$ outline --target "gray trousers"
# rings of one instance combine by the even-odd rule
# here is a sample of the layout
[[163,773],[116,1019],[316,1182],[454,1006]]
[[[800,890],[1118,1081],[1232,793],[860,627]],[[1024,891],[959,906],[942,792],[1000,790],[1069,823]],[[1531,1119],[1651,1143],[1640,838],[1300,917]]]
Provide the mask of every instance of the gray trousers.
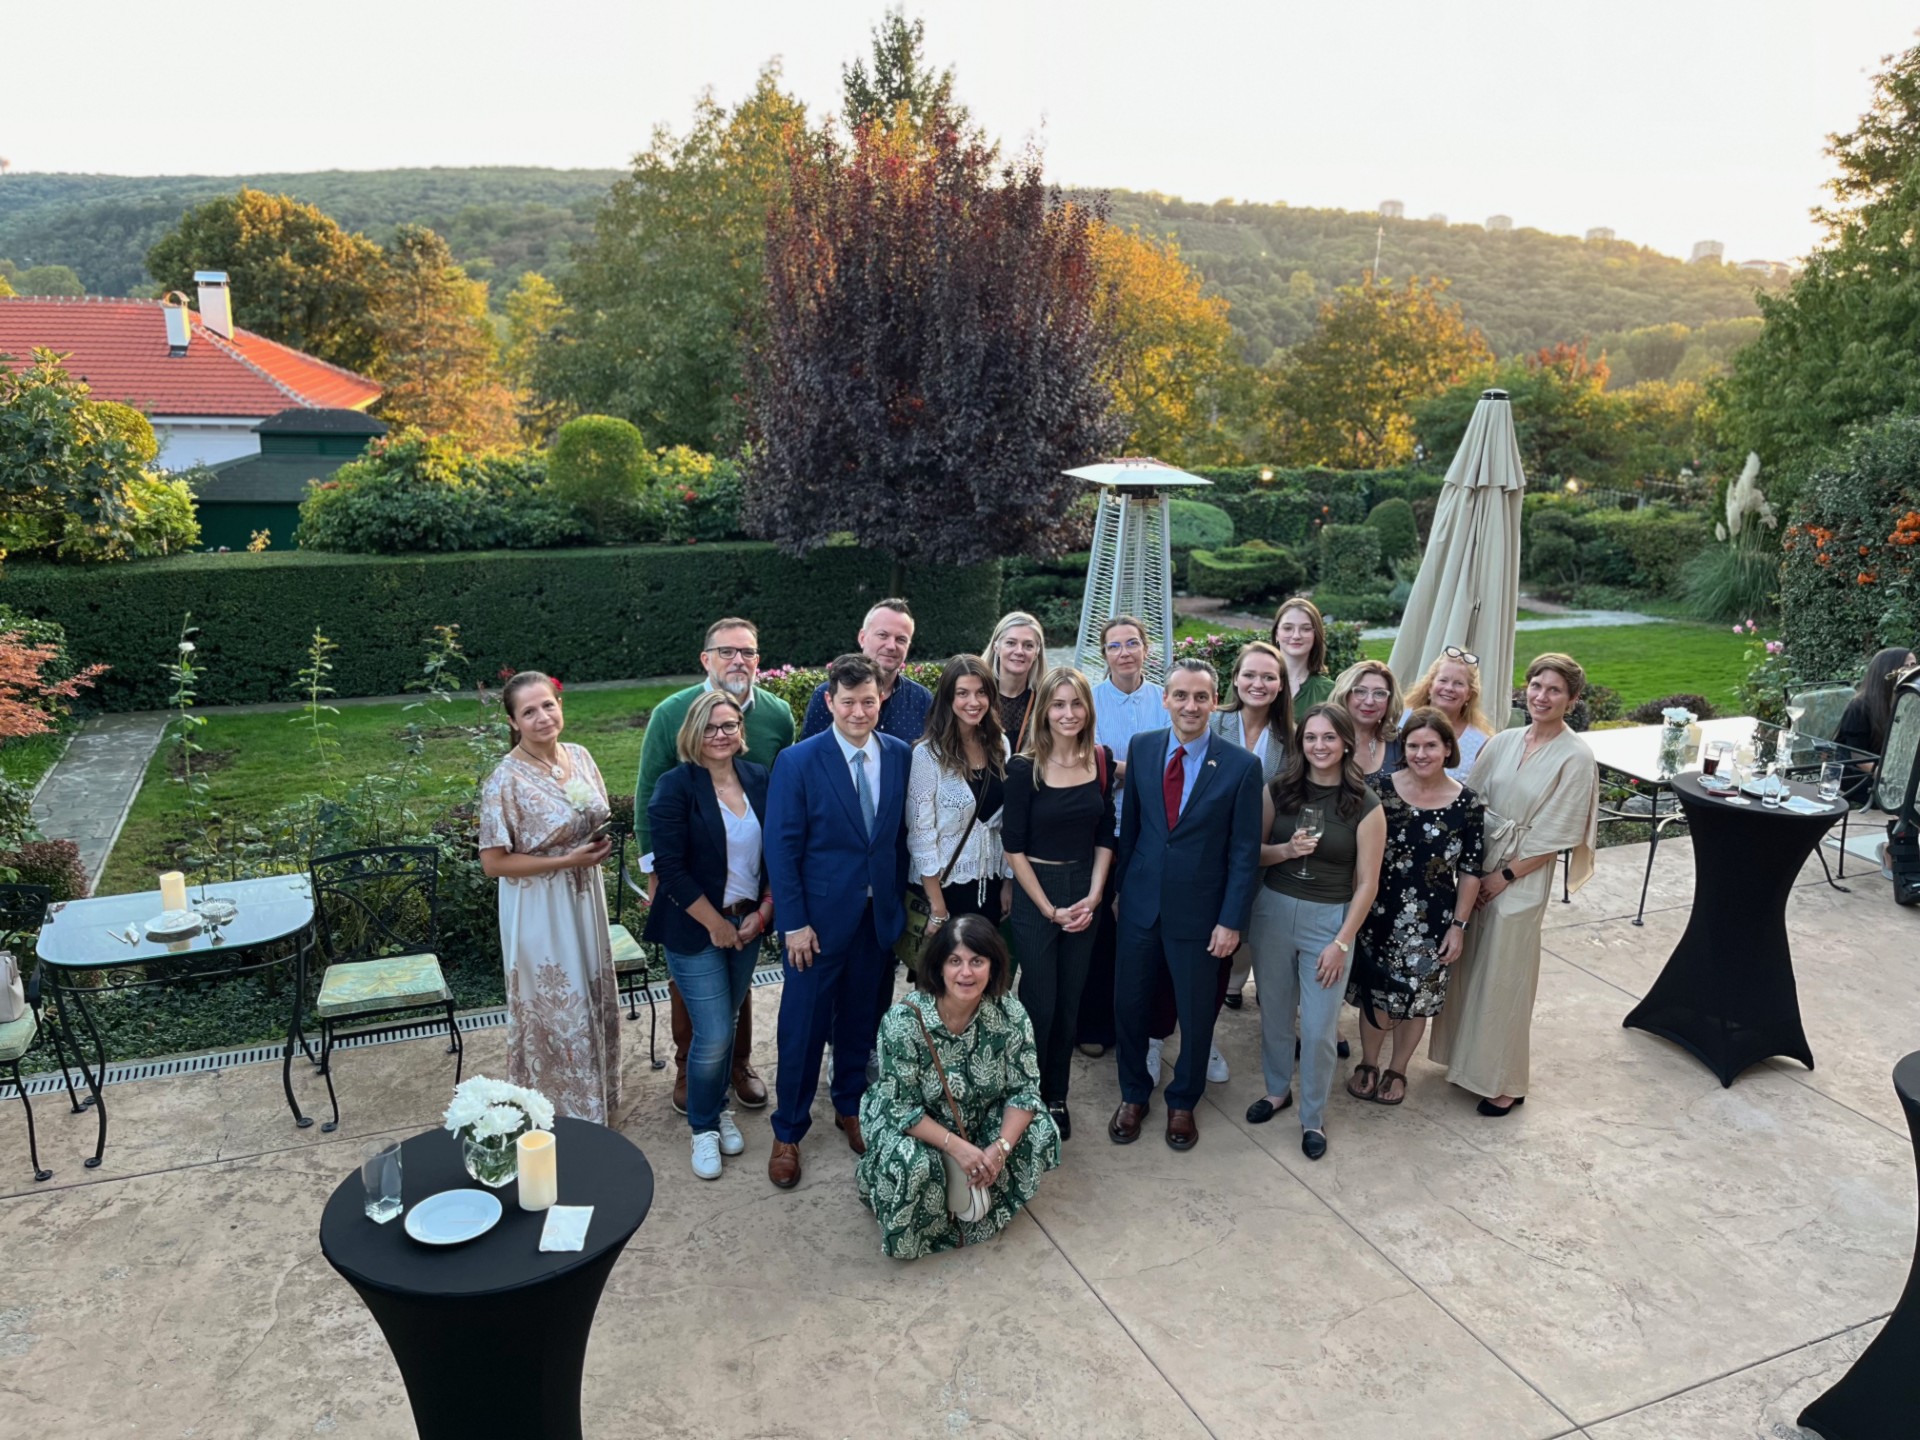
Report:
[[1262,884],[1256,893],[1248,937],[1260,1006],[1264,1079],[1268,1095],[1286,1095],[1294,1070],[1295,1016],[1297,1008],[1300,1025],[1300,1089],[1296,1097],[1302,1130],[1323,1130],[1325,1107],[1336,1071],[1338,1023],[1352,960],[1349,955],[1334,986],[1322,987],[1315,975],[1319,955],[1337,935],[1349,907],[1345,904],[1305,902],[1279,893]]

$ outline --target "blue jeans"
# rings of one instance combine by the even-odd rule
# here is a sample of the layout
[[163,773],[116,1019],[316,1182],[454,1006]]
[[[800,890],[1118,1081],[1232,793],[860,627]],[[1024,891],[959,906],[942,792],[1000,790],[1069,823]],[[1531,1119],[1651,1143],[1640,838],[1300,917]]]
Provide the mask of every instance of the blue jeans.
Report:
[[748,991],[758,945],[732,949],[711,946],[691,954],[666,950],[669,971],[684,1000],[693,1027],[687,1062],[687,1117],[693,1133],[716,1130],[730,1075],[737,1016]]

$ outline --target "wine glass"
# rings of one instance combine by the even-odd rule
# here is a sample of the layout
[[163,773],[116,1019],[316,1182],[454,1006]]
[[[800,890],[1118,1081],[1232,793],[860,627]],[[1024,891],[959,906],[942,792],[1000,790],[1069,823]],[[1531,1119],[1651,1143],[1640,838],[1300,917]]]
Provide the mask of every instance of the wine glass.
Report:
[[[1302,807],[1294,831],[1295,838],[1306,839],[1317,838],[1322,832],[1324,817],[1323,809],[1320,805],[1310,804]],[[1306,857],[1302,855],[1300,865],[1293,873],[1296,878],[1307,879],[1313,878],[1306,865]]]
[[1732,788],[1727,797],[1728,804],[1747,807],[1752,802],[1741,792],[1752,776],[1754,768],[1751,752],[1743,749],[1736,751],[1729,767]]

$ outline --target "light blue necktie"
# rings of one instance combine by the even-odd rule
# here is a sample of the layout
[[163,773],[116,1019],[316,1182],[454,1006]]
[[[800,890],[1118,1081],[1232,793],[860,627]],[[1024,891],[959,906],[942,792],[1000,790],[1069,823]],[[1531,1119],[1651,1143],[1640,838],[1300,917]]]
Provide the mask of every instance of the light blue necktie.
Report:
[[855,779],[856,789],[868,836],[872,836],[876,815],[876,806],[866,773],[867,754],[863,751],[856,751],[852,757],[855,767]]

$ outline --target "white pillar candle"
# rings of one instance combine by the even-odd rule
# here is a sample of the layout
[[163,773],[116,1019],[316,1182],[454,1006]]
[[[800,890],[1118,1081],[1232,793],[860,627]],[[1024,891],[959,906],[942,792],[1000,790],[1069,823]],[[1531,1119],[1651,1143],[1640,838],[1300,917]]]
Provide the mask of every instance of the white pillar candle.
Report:
[[185,878],[182,872],[171,871],[162,873],[159,877],[163,911],[181,911],[187,909],[187,888]]
[[549,1132],[531,1131],[518,1137],[518,1184],[519,1204],[523,1210],[534,1211],[546,1210],[557,1202],[557,1162],[555,1137]]

